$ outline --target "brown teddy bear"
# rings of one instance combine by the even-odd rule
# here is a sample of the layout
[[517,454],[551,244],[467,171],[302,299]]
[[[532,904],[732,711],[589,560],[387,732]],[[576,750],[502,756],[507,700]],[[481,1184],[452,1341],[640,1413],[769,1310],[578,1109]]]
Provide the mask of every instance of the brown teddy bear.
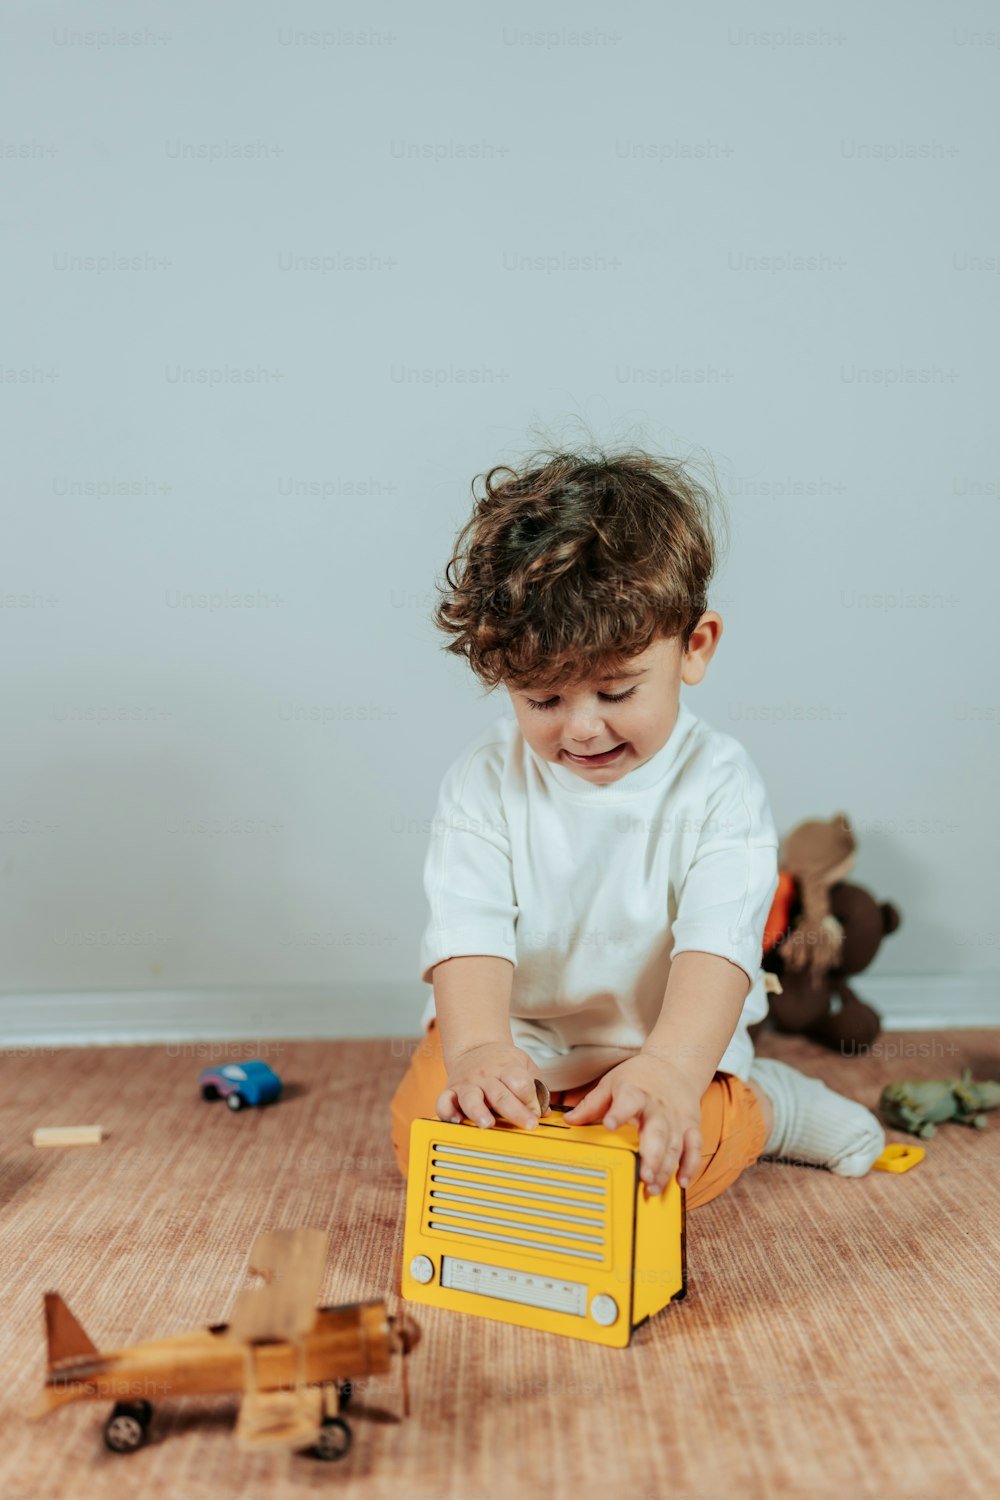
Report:
[[[762,962],[769,999],[769,1018],[778,1031],[804,1034],[829,1047],[846,1053],[870,1044],[880,1032],[880,1017],[857,997],[845,980],[870,965],[884,936],[898,928],[902,917],[889,903],[878,904],[866,889],[848,882],[857,846],[847,816],[841,811],[828,820],[803,821],[786,836],[779,851],[779,883],[765,927]],[[748,1028],[752,1038],[767,1023],[763,1021]]]

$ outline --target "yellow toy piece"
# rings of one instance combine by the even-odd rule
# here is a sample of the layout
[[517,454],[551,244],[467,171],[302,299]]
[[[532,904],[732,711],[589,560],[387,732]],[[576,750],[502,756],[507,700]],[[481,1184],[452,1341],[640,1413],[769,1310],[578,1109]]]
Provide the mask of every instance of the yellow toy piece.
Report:
[[905,1172],[916,1165],[925,1157],[924,1148],[908,1143],[889,1143],[873,1164],[872,1168],[897,1173]]
[[411,1127],[401,1291],[405,1299],[615,1347],[628,1346],[633,1329],[686,1291],[685,1196],[674,1175],[663,1192],[651,1196],[639,1176],[639,1129],[632,1123],[610,1131],[601,1125],[567,1126],[561,1111],[550,1111],[530,1131],[499,1119],[489,1128],[417,1118]]

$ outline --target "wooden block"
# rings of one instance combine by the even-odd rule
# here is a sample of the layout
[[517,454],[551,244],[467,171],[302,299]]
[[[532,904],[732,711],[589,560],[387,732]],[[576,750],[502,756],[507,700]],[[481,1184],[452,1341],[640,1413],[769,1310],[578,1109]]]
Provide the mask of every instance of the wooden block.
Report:
[[42,1127],[34,1130],[32,1140],[34,1146],[46,1147],[100,1144],[103,1138],[103,1128],[99,1125],[83,1126]]

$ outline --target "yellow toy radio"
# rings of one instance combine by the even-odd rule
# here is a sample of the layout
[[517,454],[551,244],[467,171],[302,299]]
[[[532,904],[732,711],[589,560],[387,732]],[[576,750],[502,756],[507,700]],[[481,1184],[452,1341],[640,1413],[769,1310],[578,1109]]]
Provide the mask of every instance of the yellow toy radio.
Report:
[[639,1176],[639,1129],[632,1123],[611,1131],[600,1125],[567,1125],[561,1111],[548,1111],[531,1131],[499,1119],[489,1128],[417,1118],[411,1126],[401,1291],[405,1299],[616,1347],[628,1346],[634,1328],[686,1292],[685,1196],[675,1174],[663,1192],[650,1197]]

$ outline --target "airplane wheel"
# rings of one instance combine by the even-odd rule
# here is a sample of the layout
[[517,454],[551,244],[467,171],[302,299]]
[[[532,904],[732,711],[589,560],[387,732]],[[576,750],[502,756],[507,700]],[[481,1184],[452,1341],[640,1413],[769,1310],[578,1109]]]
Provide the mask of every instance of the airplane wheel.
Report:
[[351,1447],[352,1435],[348,1424],[339,1417],[326,1417],[323,1422],[316,1443],[309,1451],[313,1457],[326,1461],[334,1461],[345,1457]]
[[109,1450],[116,1453],[127,1453],[136,1451],[146,1440],[151,1408],[148,1416],[143,1408],[148,1407],[148,1403],[120,1403],[116,1404],[104,1427],[104,1441]]
[[151,1422],[153,1414],[153,1406],[148,1400],[140,1399],[130,1404],[130,1405],[144,1428],[148,1428]]

